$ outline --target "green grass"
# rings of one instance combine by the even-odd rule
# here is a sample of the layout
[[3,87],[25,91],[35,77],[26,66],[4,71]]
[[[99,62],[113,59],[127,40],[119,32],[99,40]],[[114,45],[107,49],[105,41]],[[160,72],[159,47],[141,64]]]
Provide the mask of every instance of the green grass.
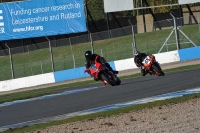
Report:
[[[49,48],[44,48],[46,49],[42,49],[25,53],[15,54],[12,55],[13,60],[14,74],[15,78],[30,76],[45,73],[52,72],[52,65],[50,55]],[[97,53],[105,57],[108,62],[111,61],[124,59],[133,57],[133,50],[132,45],[133,41],[132,34],[127,36],[113,38],[105,40],[95,41],[94,44],[95,53]],[[54,61],[55,71],[63,70],[68,69],[74,68],[74,64],[73,59],[75,57],[75,67],[79,67],[84,66],[85,61],[84,54],[85,50],[91,49],[91,45],[89,41],[89,43],[78,44],[70,46],[70,45],[55,47],[52,48]],[[171,33],[172,28],[168,28],[170,29],[166,29],[152,32],[136,34],[137,49],[143,52],[151,53],[153,54],[157,53],[165,41],[167,36]],[[7,80],[12,78],[10,62],[9,56],[2,56],[0,59],[0,80]],[[200,45],[200,41],[198,29],[198,25],[192,25],[188,26],[179,27],[185,34],[189,36],[196,45]],[[176,50],[176,44],[170,45],[175,42],[175,35],[173,34],[169,40],[167,47],[164,47],[161,52],[165,52],[169,51]],[[189,41],[180,33],[180,42],[184,42]],[[181,48],[193,47],[193,44],[181,44]],[[72,55],[73,52],[74,57]]]

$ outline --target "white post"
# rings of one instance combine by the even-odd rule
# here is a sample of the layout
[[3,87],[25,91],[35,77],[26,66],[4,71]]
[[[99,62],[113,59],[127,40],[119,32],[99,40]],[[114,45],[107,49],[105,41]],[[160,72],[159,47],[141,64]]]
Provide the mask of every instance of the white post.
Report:
[[5,42],[5,45],[9,50],[10,63],[11,67],[12,79],[14,79],[15,78],[14,73],[13,64],[12,60],[12,56],[11,51],[7,44]]
[[199,31],[200,33],[200,27],[199,18],[198,16],[198,21]]
[[72,46],[71,39],[69,37],[69,40],[71,51],[73,61],[74,65],[74,69],[75,67],[75,55],[74,57]]
[[74,68],[76,68],[75,57],[73,53],[73,56]]
[[90,39],[92,51],[93,54],[94,52],[94,47],[92,37],[91,33],[89,33],[90,35]]
[[180,48],[180,45],[179,34],[176,22],[176,18],[175,17],[172,13],[171,11],[170,14],[172,16],[174,23],[175,39],[176,37],[177,50],[181,49]]
[[55,71],[54,66],[53,56],[51,44],[50,40],[45,36],[49,43],[50,54],[51,58],[52,68],[53,73]]
[[43,75],[43,65],[41,60],[40,59],[41,69]]
[[103,58],[103,52],[101,48],[101,55]]
[[132,45],[133,51],[133,55],[134,57],[134,53],[137,48],[136,47],[136,41],[135,36],[134,27],[131,22],[130,19],[128,21],[132,27],[132,31],[133,41]]

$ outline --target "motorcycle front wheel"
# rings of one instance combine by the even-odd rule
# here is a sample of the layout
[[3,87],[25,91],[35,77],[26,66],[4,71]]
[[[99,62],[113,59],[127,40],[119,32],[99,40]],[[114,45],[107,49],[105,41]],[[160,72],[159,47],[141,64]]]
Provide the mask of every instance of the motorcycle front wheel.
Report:
[[111,86],[115,86],[116,84],[115,83],[110,77],[107,73],[101,73],[101,79],[107,81]]
[[116,76],[117,80],[116,83],[115,81],[116,85],[120,85],[121,84],[121,80],[117,77]]

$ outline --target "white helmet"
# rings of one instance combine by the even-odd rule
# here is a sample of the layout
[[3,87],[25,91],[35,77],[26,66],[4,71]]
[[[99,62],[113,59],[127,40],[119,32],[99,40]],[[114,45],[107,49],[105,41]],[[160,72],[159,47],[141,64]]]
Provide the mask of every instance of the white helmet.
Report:
[[140,52],[136,50],[134,54],[136,56],[140,55]]

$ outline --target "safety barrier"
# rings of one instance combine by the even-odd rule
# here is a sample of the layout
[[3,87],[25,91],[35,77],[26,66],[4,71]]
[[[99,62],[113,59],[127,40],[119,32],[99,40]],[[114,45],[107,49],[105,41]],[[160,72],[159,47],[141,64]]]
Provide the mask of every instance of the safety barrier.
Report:
[[29,87],[36,86],[44,84],[55,83],[55,81],[53,73],[46,73],[48,74],[44,74],[32,76],[21,78],[9,80],[3,81],[0,82],[0,92],[7,91],[15,90],[17,89]]
[[[29,87],[46,84],[60,82],[68,80],[73,80],[75,79],[88,77],[90,76],[86,73],[84,73],[84,71],[85,67],[81,67],[79,68],[71,69],[59,71],[52,73],[43,74],[34,76],[27,77],[16,79],[9,80],[3,81],[0,82],[0,92],[7,91],[9,91],[17,89]],[[193,48],[188,48],[179,50],[156,54],[154,54],[155,56],[157,61],[161,64],[174,62],[181,61],[189,60],[193,59],[200,58],[200,47],[191,47]],[[128,58],[130,59],[121,60],[110,62],[109,63],[114,70],[122,71],[123,70],[132,69],[137,68],[134,63],[134,58]]]
[[178,49],[178,53],[180,57],[180,61],[190,60],[198,58],[200,58],[200,46],[197,47],[191,48],[190,48],[179,50]]
[[[160,64],[169,63],[173,62],[180,61],[179,54],[178,56],[178,52],[177,50],[175,51],[166,52],[164,53],[154,54],[156,58],[156,59]],[[116,61],[114,61],[115,66],[116,70],[120,71],[124,70],[137,68],[137,67],[134,63],[134,58],[130,58],[128,59]]]

